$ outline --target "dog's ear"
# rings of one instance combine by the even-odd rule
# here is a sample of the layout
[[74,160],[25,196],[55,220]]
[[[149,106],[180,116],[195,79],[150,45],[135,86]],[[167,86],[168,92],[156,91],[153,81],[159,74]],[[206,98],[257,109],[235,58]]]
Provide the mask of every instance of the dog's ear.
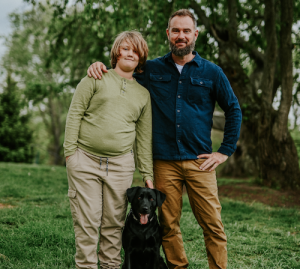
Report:
[[127,190],[126,192],[128,200],[130,203],[132,202],[134,197],[135,197],[136,193],[141,187],[134,187],[127,189]]
[[156,194],[157,205],[158,207],[162,206],[162,205],[166,198],[166,195],[158,190],[154,189],[154,190]]

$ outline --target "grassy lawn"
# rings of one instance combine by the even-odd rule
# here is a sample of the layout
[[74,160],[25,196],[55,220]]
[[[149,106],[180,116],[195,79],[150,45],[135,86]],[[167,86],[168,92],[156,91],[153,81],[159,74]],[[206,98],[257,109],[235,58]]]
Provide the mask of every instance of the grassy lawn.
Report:
[[[65,167],[23,165],[0,163],[0,218],[0,268],[32,269],[37,268],[75,268],[73,258],[75,251],[74,236],[67,194],[68,188]],[[229,268],[273,268],[300,269],[300,209],[273,208],[256,202],[248,203],[233,200],[225,197],[221,202],[223,207],[222,216],[228,240]],[[190,263],[190,268],[199,269],[208,268],[202,232],[192,214],[187,197],[184,195],[183,210],[181,224],[185,247]],[[141,184],[139,174],[135,173],[134,185]],[[227,184],[236,184],[241,182],[233,179],[225,182]],[[13,207],[7,208],[8,204]],[[221,185],[224,181],[220,180]]]

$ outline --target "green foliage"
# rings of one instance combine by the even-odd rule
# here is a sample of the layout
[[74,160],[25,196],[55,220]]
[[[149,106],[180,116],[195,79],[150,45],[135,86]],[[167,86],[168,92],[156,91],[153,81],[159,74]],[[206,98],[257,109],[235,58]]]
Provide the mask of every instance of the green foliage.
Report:
[[[220,33],[221,37],[228,34],[228,0],[167,0],[133,0],[129,1],[111,0],[76,0],[75,3],[67,0],[45,1],[25,0],[31,4],[31,9],[23,12],[10,14],[14,33],[6,41],[6,45],[9,49],[3,60],[3,68],[13,70],[12,76],[20,78],[27,101],[31,101],[35,111],[39,111],[39,126],[41,118],[47,135],[35,134],[37,141],[47,141],[42,147],[47,149],[50,156],[49,162],[60,164],[64,163],[62,150],[63,134],[66,115],[74,88],[85,75],[89,65],[96,61],[102,61],[109,67],[109,54],[113,41],[117,34],[125,30],[130,30],[134,29],[140,31],[148,42],[150,59],[162,56],[169,51],[166,30],[169,16],[176,10],[183,8],[192,9],[192,4],[196,2],[198,7],[205,11],[209,21],[215,27],[220,26],[227,31]],[[265,8],[261,1],[255,0],[237,1],[238,36],[247,41],[247,45],[240,48],[240,61],[249,79],[245,79],[245,91],[250,89],[247,85],[256,78],[251,77],[257,70],[257,64],[253,58],[251,52],[254,47],[263,54],[266,48],[264,12]],[[195,49],[204,58],[218,64],[219,60],[219,45],[206,28],[199,17],[198,22],[199,35]],[[299,27],[295,25],[300,15],[300,6],[299,1],[294,1],[294,30],[292,36],[295,69],[300,67],[300,42]],[[251,113],[251,104],[243,106],[244,122],[248,122],[255,113]],[[293,104],[294,108],[299,108],[299,90],[293,95]],[[297,73],[294,78],[295,88],[300,89]],[[280,5],[277,5],[278,21],[280,17]],[[35,144],[35,148],[41,148],[41,144]],[[261,94],[257,93],[257,98],[261,99]],[[280,100],[275,100],[277,106]],[[280,80],[278,72],[276,76]]]
[[[90,0],[85,3],[78,0],[76,5],[69,7],[65,4],[55,4],[52,6],[54,10],[51,24],[49,28],[48,36],[51,41],[51,59],[48,61],[56,61],[67,62],[70,69],[70,83],[77,81],[84,76],[89,65],[94,62],[100,60],[109,66],[109,52],[116,35],[125,30],[137,30],[141,32],[147,41],[149,48],[149,60],[164,55],[169,51],[166,31],[169,15],[177,9],[187,7],[190,1],[181,0],[177,1],[145,0],[121,1],[107,0],[108,1]],[[200,32],[196,50],[203,56],[210,59],[215,59],[213,55],[217,52],[214,44],[208,44],[208,38],[206,30]]]
[[[66,171],[64,167],[54,166],[0,163],[0,180],[2,188],[0,190],[0,203],[13,205],[13,208],[0,209],[0,253],[6,257],[0,256],[0,268],[6,269],[13,268],[23,269],[46,268],[56,268],[61,269],[74,268],[75,240],[72,221],[67,194],[68,187]],[[237,269],[243,268],[260,269],[283,269],[300,268],[300,209],[273,208],[257,203],[248,204],[228,199],[222,199],[222,217],[228,241],[228,268]],[[207,260],[202,231],[193,215],[187,196],[184,196],[181,223],[181,228],[185,248],[190,264],[191,269],[208,268]],[[142,183],[141,178],[136,172],[134,176],[138,186]],[[226,184],[236,184],[237,180],[227,181]]]
[[[3,58],[3,67],[7,70],[12,70],[12,76],[18,77],[20,81],[19,85],[24,90],[24,97],[27,102],[32,102],[35,117],[31,123],[36,131],[34,144],[37,154],[40,154],[41,148],[46,149],[50,155],[49,162],[57,164],[63,164],[64,160],[62,147],[65,121],[68,108],[71,100],[70,88],[67,77],[69,70],[65,63],[57,61],[49,61],[50,55],[50,42],[47,37],[48,29],[51,19],[53,9],[46,5],[39,4],[20,14],[14,13],[10,15],[13,28],[13,32],[11,36],[6,39],[6,45],[9,49]],[[47,133],[46,137],[40,127],[41,120],[43,124],[43,128]]]
[[25,107],[23,102],[21,101],[21,97],[15,82],[12,80],[10,75],[8,74],[6,81],[7,86],[3,88],[4,92],[0,94],[0,161],[9,162],[20,162],[31,163],[33,158],[32,141],[32,131],[28,125],[29,119],[30,114],[24,114],[25,111],[22,111]]

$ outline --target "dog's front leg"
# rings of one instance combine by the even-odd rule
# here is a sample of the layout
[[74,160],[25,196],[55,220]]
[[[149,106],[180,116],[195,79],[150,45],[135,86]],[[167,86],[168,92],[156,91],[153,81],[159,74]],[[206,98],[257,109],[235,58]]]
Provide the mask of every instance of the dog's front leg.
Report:
[[131,255],[130,255],[129,251],[125,251],[125,260],[124,264],[125,262],[125,267],[121,269],[133,269],[132,266],[130,258]]
[[152,269],[159,269],[160,263],[160,253],[159,249],[157,250],[155,250],[154,254],[152,251],[154,259],[153,261],[153,265]]

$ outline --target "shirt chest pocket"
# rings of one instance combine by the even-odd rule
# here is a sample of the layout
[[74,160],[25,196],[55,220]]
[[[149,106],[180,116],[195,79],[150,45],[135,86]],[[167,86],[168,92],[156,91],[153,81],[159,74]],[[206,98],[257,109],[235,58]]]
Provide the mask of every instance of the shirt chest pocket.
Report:
[[171,88],[170,90],[171,84],[171,75],[166,75],[152,74],[151,72],[150,77],[150,84],[151,92],[155,98],[157,98],[166,99],[170,97],[171,93]]
[[210,80],[197,77],[191,77],[188,92],[188,100],[192,103],[202,104],[205,103],[211,99],[210,97],[211,89],[212,91],[213,82]]

